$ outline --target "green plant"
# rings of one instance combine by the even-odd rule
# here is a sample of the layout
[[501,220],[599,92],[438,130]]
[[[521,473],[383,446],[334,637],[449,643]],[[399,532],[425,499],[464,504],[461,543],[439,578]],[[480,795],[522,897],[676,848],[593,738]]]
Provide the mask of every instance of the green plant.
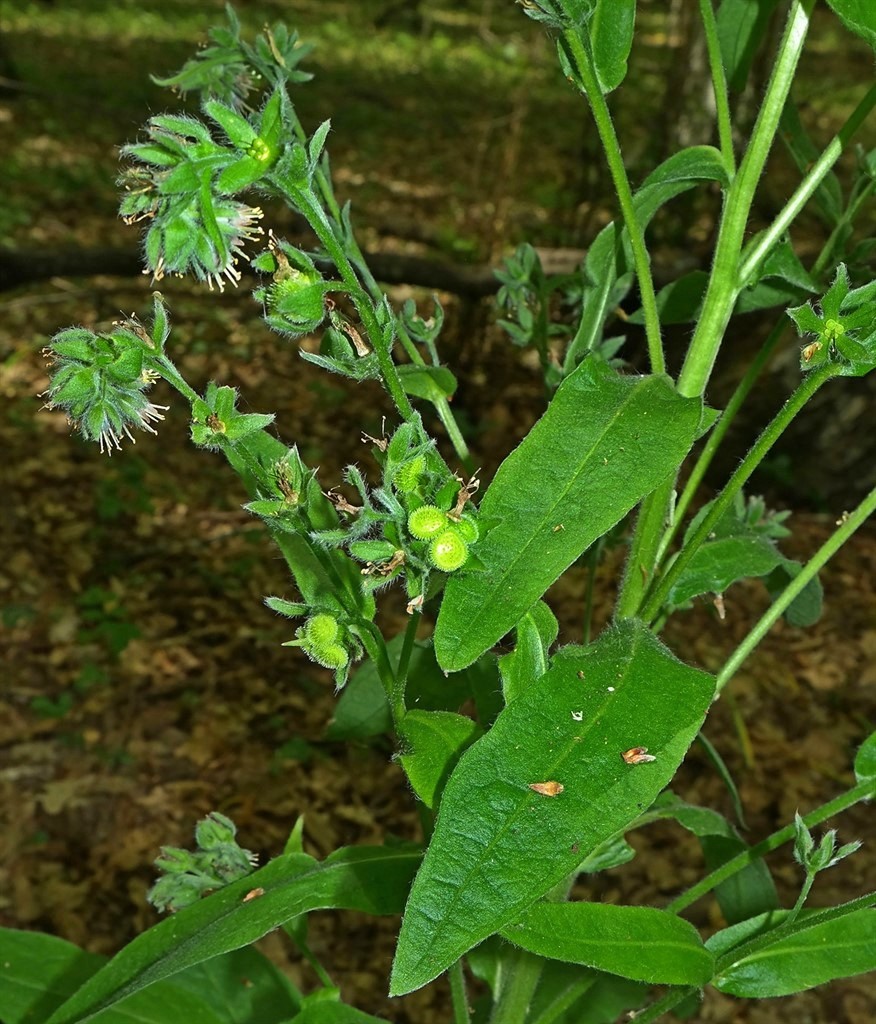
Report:
[[[396,311],[371,274],[356,242],[349,209],[336,202],[326,153],[327,121],[307,136],[289,96],[304,49],[283,25],[245,43],[235,16],[170,83],[202,93],[204,117],[152,116],[143,141],[127,146],[122,216],[146,224],[145,259],[153,276],[184,272],[217,287],[239,280],[238,260],[260,234],[261,211],[243,198],[255,190],[284,201],[307,220],[320,245],[309,254],[272,235],[251,264],[267,278],[256,292],[270,326],[289,338],[323,328],[320,351],[301,355],[331,372],[382,382],[398,411],[393,431],[372,443],[381,479],[369,482],[354,465],[344,475],[357,503],[323,488],[297,452],[268,431],[274,416],[239,412],[235,389],[213,383],[198,395],[165,352],[171,329],[163,298],[156,293],[149,327],[130,317],[103,335],[73,327],[52,338],[49,400],[110,454],[137,428],[153,432],[164,411],[146,397],[159,376],[191,404],[193,442],[223,454],[250,491],[249,511],[263,520],[286,560],[301,599],[267,598],[273,611],[304,620],[289,643],[335,673],[340,698],[334,736],[391,730],[426,825],[421,842],[337,850],[320,863],[304,853],[300,821],[282,853],[258,869],[236,842],[234,824],[216,813],[197,827],[198,852],[164,849],[152,902],[178,912],[141,935],[108,964],[50,936],[0,930],[4,1020],[76,1024],[117,1006],[147,1018],[229,1020],[227,1007],[212,989],[245,972],[259,998],[260,1020],[341,1021],[365,1016],[346,1006],[306,944],[306,914],[315,909],[346,908],[381,914],[405,912],[389,990],[401,996],[448,972],[457,1024],[469,1020],[465,970],[483,980],[493,996],[493,1024],[609,1021],[634,1006],[642,1023],[689,1004],[709,985],[740,998],[779,996],[876,967],[874,892],[836,907],[809,911],[804,904],[817,874],[858,849],[853,841],[836,850],[832,831],[816,846],[808,830],[876,792],[876,733],[864,741],[855,760],[856,785],[751,847],[717,811],[686,804],[666,789],[720,690],[779,616],[804,626],[819,615],[818,569],[876,508],[872,491],[805,566],[780,553],[784,520],[742,489],[783,431],[821,386],[876,368],[876,284],[864,278],[851,223],[872,192],[874,159],[863,154],[848,202],[830,168],[876,101],[872,87],[826,151],[808,158],[802,183],[768,228],[745,240],[755,190],[780,127],[798,155],[810,145],[788,97],[815,0],[792,0],[757,123],[737,166],[726,81],[743,82],[763,26],[746,20],[743,0],[700,1],[718,115],[719,148],[696,146],[671,156],[632,191],[604,97],[623,81],[634,30],[635,0],[521,0],[525,11],[555,34],[563,74],[589,100],[623,214],[594,240],[578,275],[554,280],[543,273],[533,249],[522,248],[501,273],[511,339],[536,347],[552,397],[546,411],[475,502],[480,482],[451,471],[411,399],[433,405],[464,467],[471,457],[448,404],[456,382],[435,348],[442,315],[424,321],[410,303]],[[805,337],[801,381],[714,500],[701,508],[674,542],[706,467],[782,330],[778,325],[723,415],[702,404],[715,359],[733,312],[791,304],[788,314]],[[577,876],[622,865],[634,854],[624,835],[667,817],[696,834],[714,869],[665,908],[612,906],[569,899]],[[656,636],[669,615],[746,577],[763,578],[774,602],[716,677],[680,662]],[[613,624],[591,643],[557,648],[558,622],[542,599],[549,586],[586,551],[593,561],[635,507],[639,506]],[[655,292],[644,235],[649,220],[671,198],[705,183],[725,196],[712,268]],[[619,373],[611,319],[636,283],[652,373],[638,377]],[[305,997],[247,945],[280,925],[314,967],[320,987]],[[811,197],[832,227],[824,252],[807,271],[791,248],[787,229]],[[791,841],[805,876],[794,908],[782,911],[763,856]],[[405,587],[410,621],[404,635],[387,640],[375,625],[376,593],[390,584]],[[677,381],[666,375],[662,327],[689,319],[696,325]],[[727,925],[705,941],[680,912],[713,891]],[[876,12],[854,0],[830,0],[846,27],[876,44]],[[571,330],[550,323],[553,291],[576,312]],[[700,438],[707,439],[676,502],[677,475]],[[420,614],[438,611],[432,643],[416,640]],[[511,633],[514,647],[497,658],[491,648]],[[651,985],[669,988],[649,1003]]]

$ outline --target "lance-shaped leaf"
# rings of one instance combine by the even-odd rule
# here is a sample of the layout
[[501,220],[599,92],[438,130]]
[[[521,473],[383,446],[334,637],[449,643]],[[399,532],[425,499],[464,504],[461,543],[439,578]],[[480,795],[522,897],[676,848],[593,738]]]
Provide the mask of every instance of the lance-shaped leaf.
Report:
[[[433,838],[407,904],[391,981],[391,993],[400,995],[425,985],[474,945],[511,922],[581,863],[596,847],[618,833],[649,806],[674,773],[701,724],[714,692],[714,678],[680,663],[640,622],[626,621],[585,648],[566,648],[556,656],[551,669],[519,694],[498,716],[491,730],[464,754],[445,788]],[[635,763],[634,747],[652,759]]]
[[876,970],[876,912],[872,908],[876,895],[872,893],[849,903],[821,911],[805,911],[789,926],[782,926],[788,912],[775,912],[753,918],[717,933],[706,944],[718,958],[718,973],[713,983],[720,991],[746,998],[769,998],[792,994],[837,979]]
[[563,571],[681,463],[693,442],[700,418],[701,401],[679,397],[666,376],[622,377],[594,357],[586,359],[561,385],[546,412],[501,466],[480,504],[481,518],[498,523],[477,544],[475,552],[486,571],[452,576],[448,581],[433,641],[439,663],[447,672],[463,669],[510,631]]
[[[242,948],[179,973],[172,981],[163,981],[138,992],[100,1015],[101,1024],[227,1024],[257,1018],[260,1024],[279,1024],[297,1014],[303,998],[296,988],[264,955],[252,948]],[[84,951],[69,942],[47,934],[0,928],[0,1002],[4,1024],[29,1024],[46,1019],[53,1010],[70,997],[108,961],[106,957]]]
[[336,851],[320,864],[304,854],[281,855],[256,872],[164,920],[124,947],[113,959],[50,1016],[51,1024],[78,1024],[145,987],[226,952],[245,946],[292,918],[316,909],[336,908],[355,909],[376,914],[398,913],[421,854],[413,848],[350,847]]
[[572,903],[539,903],[530,908],[519,922],[502,930],[502,935],[512,943],[538,955],[579,964],[631,979],[656,984],[704,985],[712,978],[715,958],[704,946],[696,929],[687,921],[659,909],[594,903],[576,902]]

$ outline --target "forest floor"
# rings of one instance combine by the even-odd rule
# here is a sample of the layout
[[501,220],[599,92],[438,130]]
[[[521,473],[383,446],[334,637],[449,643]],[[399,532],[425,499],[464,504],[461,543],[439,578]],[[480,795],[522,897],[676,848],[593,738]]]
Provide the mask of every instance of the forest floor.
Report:
[[[188,442],[186,409],[158,389],[154,400],[172,405],[158,437],[145,436],[109,460],[71,436],[63,416],[40,408],[47,377],[40,350],[54,331],[73,322],[105,327],[122,313],[149,309],[148,280],[56,278],[0,296],[0,441],[6,462],[0,584],[0,924],[45,930],[108,954],[157,920],[145,899],[160,844],[189,845],[195,821],[214,808],[234,818],[243,844],[267,858],[279,853],[297,816],[305,817],[305,849],[320,858],[339,846],[419,836],[416,806],[389,743],[341,744],[324,738],[336,701],[330,677],[283,643],[290,627],[263,607],[263,595],[293,596],[290,580],[258,522],[240,508],[244,495],[219,457],[198,451]],[[752,843],[850,785],[853,753],[876,723],[876,528],[864,527],[823,573],[826,614],[811,630],[776,626],[710,713],[704,732],[727,761],[741,792]],[[379,435],[391,408],[377,386],[329,378],[268,332],[246,292],[212,294],[172,280],[163,287],[176,326],[171,352],[195,388],[211,379],[238,387],[251,411],[276,411],[280,438],[297,444],[327,490],[350,461],[369,465],[361,434]],[[457,124],[436,123],[432,163],[417,176],[418,157],[364,137],[344,148],[341,112],[336,167],[344,192],[364,207],[368,243],[459,258],[493,258],[497,217],[521,236],[550,216],[538,202],[556,201],[561,221],[568,195],[538,192],[471,201],[479,181],[512,179],[521,152],[510,147],[498,114],[483,115],[473,169],[460,156]],[[131,244],[131,231],[115,223],[110,196],[120,118],[82,129],[79,146],[66,137],[58,98],[23,98],[0,105],[0,153],[15,142],[20,196],[7,212],[6,234],[20,245]],[[462,382],[455,404],[487,479],[544,407],[539,371],[501,334],[489,305],[443,297],[449,318],[442,351]],[[398,920],[334,913],[312,915],[311,945],[352,1005],[389,1019],[419,1024],[448,1019],[449,995],[442,982],[396,1002],[384,995]],[[604,901],[663,905],[703,872],[697,843],[668,822],[630,836],[637,858],[592,880],[581,892]],[[745,1003],[711,992],[695,1020],[705,1022],[867,1024],[876,1018],[876,979],[868,975],[778,1001]],[[754,582],[728,591],[723,622],[706,602],[671,619],[664,638],[681,659],[713,671],[768,604],[764,589]],[[871,809],[859,805],[837,822],[841,841],[865,839],[865,849],[819,879],[810,902],[829,906],[872,888],[876,832]],[[685,799],[733,814],[730,798],[701,749],[695,745],[672,787]],[[565,642],[579,641],[586,570],[575,566],[549,594]],[[843,508],[794,514],[787,553],[805,559],[827,538]],[[307,991],[316,979],[290,946],[274,934],[261,944]],[[597,572],[595,623],[608,621],[620,549]],[[786,847],[768,859],[784,901],[792,903],[801,879]],[[50,32],[38,40],[21,27],[20,61],[35,66],[62,45]],[[84,97],[131,78],[130,63],[119,60],[100,86],[83,74]],[[403,98],[381,127],[409,119],[412,148],[428,146]],[[389,633],[402,624],[403,601],[390,591],[380,615]],[[693,907],[692,919],[706,930],[720,926],[715,906],[707,901]],[[471,176],[458,194],[441,182],[460,163]],[[400,286],[389,291],[394,304],[412,296],[426,308],[427,294]],[[541,235],[543,245],[568,241],[569,218],[564,233]],[[584,218],[597,224],[606,210],[595,202]],[[581,203],[565,211],[581,227]],[[536,89],[526,116],[539,119]],[[160,68],[142,59],[137,75]],[[109,61],[106,37],[93,43]]]

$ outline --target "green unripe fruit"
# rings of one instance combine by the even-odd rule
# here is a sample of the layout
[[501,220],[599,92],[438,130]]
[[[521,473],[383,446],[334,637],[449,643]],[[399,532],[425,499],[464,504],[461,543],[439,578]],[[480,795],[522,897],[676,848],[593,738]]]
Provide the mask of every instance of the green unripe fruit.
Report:
[[307,620],[304,631],[307,644],[317,649],[334,644],[337,638],[339,628],[337,620],[328,613],[320,613]]
[[463,540],[468,544],[474,543],[479,538],[479,529],[475,520],[464,515],[459,521],[454,523],[453,527]]
[[448,520],[446,513],[432,505],[425,505],[411,512],[408,518],[408,530],[413,537],[422,540],[432,539],[447,530]]
[[348,661],[348,655],[345,649],[338,644],[329,644],[318,650],[311,648],[307,652],[315,662],[329,669],[338,670],[344,667]]
[[452,572],[460,568],[466,561],[468,554],[468,548],[465,542],[455,529],[449,528],[440,533],[432,542],[429,549],[429,557],[434,566],[444,572]]
[[400,493],[409,493],[416,490],[425,468],[425,460],[422,456],[418,456],[402,466],[396,472],[393,479],[393,484]]

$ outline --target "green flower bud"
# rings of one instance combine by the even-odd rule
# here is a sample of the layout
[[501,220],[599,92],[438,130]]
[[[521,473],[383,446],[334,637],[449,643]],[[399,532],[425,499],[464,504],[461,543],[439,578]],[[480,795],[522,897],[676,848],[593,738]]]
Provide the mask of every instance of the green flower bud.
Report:
[[399,493],[411,493],[417,489],[421,477],[425,469],[425,459],[420,455],[402,465],[396,472],[393,478],[393,484]]
[[429,558],[435,567],[444,572],[452,572],[460,568],[465,562],[468,556],[468,548],[465,542],[455,529],[449,528],[440,533],[432,542],[429,549]]
[[318,651],[314,649],[308,651],[313,660],[322,666],[336,671],[343,668],[347,663],[349,659],[347,652],[340,644],[329,644]]
[[424,505],[410,513],[407,524],[408,530],[413,537],[422,540],[426,540],[436,537],[447,529],[448,520],[445,512],[433,505]]
[[254,297],[265,305],[265,321],[275,330],[295,337],[312,332],[322,323],[326,315],[325,295],[332,285],[326,282],[310,257],[287,243],[271,237],[269,250],[256,257],[251,263],[259,271],[272,273],[273,282],[254,291]]
[[458,521],[453,523],[452,527],[467,544],[471,544],[477,541],[479,536],[479,529],[477,523],[472,517],[466,516],[462,516]]
[[328,613],[320,613],[307,620],[304,629],[307,642],[317,648],[335,643],[338,635],[339,627],[337,620]]
[[215,849],[224,844],[233,842],[236,834],[236,827],[230,819],[219,812],[211,812],[207,817],[198,822],[195,834],[198,847],[205,851]]

